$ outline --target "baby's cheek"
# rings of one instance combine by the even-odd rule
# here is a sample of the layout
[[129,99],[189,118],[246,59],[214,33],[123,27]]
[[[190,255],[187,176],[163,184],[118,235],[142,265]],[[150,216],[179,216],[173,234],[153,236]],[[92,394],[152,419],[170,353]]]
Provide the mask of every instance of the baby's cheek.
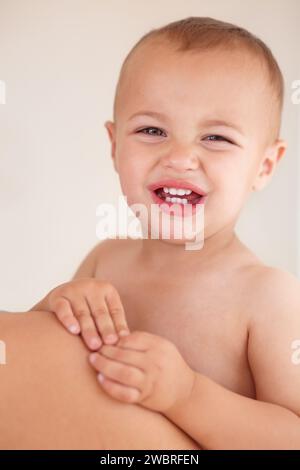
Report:
[[131,203],[133,202],[134,196],[136,190],[133,183],[134,179],[134,176],[126,173],[124,173],[118,176],[120,176],[120,183],[122,190],[123,195],[127,197],[127,201]]
[[146,189],[144,188],[145,184],[139,175],[132,173],[126,173],[122,175],[122,180],[120,177],[120,182],[123,194],[127,199],[127,204],[129,205],[141,203],[145,203],[145,193]]

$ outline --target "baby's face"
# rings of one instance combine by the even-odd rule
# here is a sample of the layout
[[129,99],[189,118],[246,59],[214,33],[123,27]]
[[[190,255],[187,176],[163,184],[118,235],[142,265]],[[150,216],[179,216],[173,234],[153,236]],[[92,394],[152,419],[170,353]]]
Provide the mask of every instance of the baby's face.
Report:
[[[262,187],[269,178],[260,176],[266,171],[270,173],[278,156],[278,148],[266,147],[266,141],[272,108],[268,81],[257,60],[244,51],[239,52],[215,51],[176,53],[166,45],[156,46],[146,44],[139,48],[130,60],[129,67],[122,81],[118,100],[116,123],[107,122],[106,126],[113,145],[112,154],[123,192],[127,197],[128,204],[142,203],[149,208],[154,203],[152,191],[148,189],[148,185],[164,179],[184,180],[198,186],[208,194],[204,206],[205,228],[205,238],[235,223],[239,213],[254,185]],[[264,161],[266,154],[273,150],[271,159]]]

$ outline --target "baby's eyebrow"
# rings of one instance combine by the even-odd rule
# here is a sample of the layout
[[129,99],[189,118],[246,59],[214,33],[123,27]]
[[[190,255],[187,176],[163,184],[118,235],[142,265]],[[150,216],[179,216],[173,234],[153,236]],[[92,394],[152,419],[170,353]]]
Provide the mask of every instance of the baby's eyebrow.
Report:
[[225,120],[215,119],[208,119],[202,122],[203,125],[208,127],[211,126],[224,126],[229,127],[235,130],[241,134],[243,135],[244,133],[242,129],[239,125],[236,124]]
[[162,113],[157,112],[153,111],[139,111],[130,116],[128,120],[130,120],[137,116],[148,116],[158,118],[166,119],[167,117]]
[[[229,127],[235,130],[241,134],[242,135],[244,135],[244,133],[240,126],[234,123],[225,120],[219,119],[205,119],[201,121],[200,120],[199,124],[205,127],[220,126],[224,126]],[[162,113],[154,111],[150,111],[146,110],[144,111],[139,111],[131,115],[128,120],[132,120],[134,118],[138,116],[148,116],[161,119],[167,121],[168,119],[166,115]]]

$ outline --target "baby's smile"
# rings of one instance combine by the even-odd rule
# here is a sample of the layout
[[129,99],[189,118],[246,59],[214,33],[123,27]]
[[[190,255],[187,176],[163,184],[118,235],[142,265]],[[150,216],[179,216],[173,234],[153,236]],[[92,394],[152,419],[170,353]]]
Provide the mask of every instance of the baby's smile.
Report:
[[[204,204],[207,198],[207,193],[199,187],[185,180],[177,180],[170,179],[166,180],[162,180],[152,183],[147,186],[151,194],[152,199],[154,203],[159,205],[162,210],[167,209],[168,213],[170,207],[175,204],[179,204],[183,206],[188,205],[192,205],[192,213],[195,213],[199,204]],[[184,211],[182,210],[180,215],[184,215]]]

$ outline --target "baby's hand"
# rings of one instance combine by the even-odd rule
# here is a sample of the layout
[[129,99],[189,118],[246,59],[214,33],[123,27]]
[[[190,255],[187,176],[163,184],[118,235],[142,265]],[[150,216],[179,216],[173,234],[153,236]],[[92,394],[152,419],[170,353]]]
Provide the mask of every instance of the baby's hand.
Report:
[[90,361],[93,367],[99,372],[98,379],[102,386],[103,390],[114,398],[127,403],[136,403],[152,410],[164,413],[173,409],[189,397],[194,383],[196,373],[189,367],[173,343],[159,336],[140,331],[135,331],[120,339],[117,345],[103,345],[99,351],[90,355]]
[[61,285],[52,290],[42,301],[45,309],[53,312],[64,326],[73,334],[81,334],[86,345],[93,350],[98,349],[102,344],[101,338],[106,343],[116,343],[121,335],[129,334],[129,330],[126,319],[122,303],[116,288],[108,282],[89,278],[75,280]]

